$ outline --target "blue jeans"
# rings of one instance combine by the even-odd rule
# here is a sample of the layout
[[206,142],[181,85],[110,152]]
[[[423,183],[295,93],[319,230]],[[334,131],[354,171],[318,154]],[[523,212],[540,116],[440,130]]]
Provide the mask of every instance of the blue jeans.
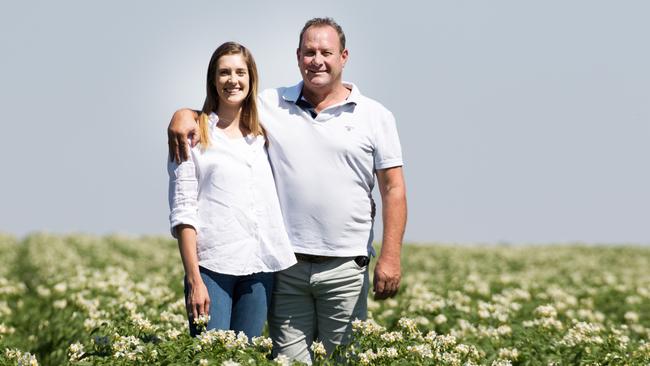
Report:
[[[206,329],[232,330],[236,332],[243,331],[250,338],[261,335],[267,315],[267,311],[273,287],[274,272],[263,272],[242,276],[222,274],[200,267],[201,277],[207,288],[209,297],[211,302],[209,311],[210,319],[207,325]],[[191,335],[194,336],[200,333],[190,319],[189,326]],[[187,302],[188,286],[185,280],[185,298]]]

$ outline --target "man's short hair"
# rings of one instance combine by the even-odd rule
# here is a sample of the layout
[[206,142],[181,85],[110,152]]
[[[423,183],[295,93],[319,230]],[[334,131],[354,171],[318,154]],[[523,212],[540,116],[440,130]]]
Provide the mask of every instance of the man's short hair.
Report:
[[302,44],[302,39],[304,34],[307,29],[313,26],[330,26],[335,29],[339,37],[340,47],[341,53],[345,48],[346,40],[345,35],[340,25],[333,19],[329,17],[324,18],[314,18],[307,21],[302,29],[300,33],[299,42],[299,49]]

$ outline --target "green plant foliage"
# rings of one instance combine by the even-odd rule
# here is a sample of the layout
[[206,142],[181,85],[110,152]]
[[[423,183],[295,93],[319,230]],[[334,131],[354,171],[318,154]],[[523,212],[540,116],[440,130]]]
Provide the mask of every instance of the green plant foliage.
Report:
[[[403,251],[403,276],[401,290],[397,297],[383,301],[369,300],[369,320],[354,322],[352,343],[327,356],[318,342],[312,349],[317,365],[649,365],[650,358],[650,248],[629,246],[548,245],[544,246],[485,246],[405,245]],[[245,335],[227,331],[208,331],[195,338],[188,336],[182,293],[183,270],[175,242],[161,237],[134,237],[34,234],[20,240],[0,234],[0,351],[0,365],[243,365],[290,364],[286,359],[271,360],[269,338],[261,337],[248,344]]]

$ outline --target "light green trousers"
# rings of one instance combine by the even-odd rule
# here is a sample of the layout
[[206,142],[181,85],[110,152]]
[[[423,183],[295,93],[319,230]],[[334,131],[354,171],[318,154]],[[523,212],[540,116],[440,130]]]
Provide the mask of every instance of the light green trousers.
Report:
[[349,343],[352,330],[352,321],[356,319],[365,320],[367,315],[367,298],[369,287],[368,268],[358,266],[352,257],[332,259],[322,263],[313,263],[302,261],[287,269],[276,273],[274,288],[269,314],[269,329],[273,345],[273,356],[284,355],[291,359],[311,364],[313,357],[311,347],[314,340],[322,342],[329,355],[337,345]]

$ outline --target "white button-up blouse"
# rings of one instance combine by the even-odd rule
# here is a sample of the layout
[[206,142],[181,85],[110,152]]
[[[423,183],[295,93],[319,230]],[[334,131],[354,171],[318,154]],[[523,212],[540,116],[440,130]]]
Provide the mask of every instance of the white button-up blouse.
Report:
[[170,222],[173,236],[177,225],[184,224],[193,226],[197,232],[197,252],[200,266],[219,273],[234,275],[245,275],[260,272],[278,271],[293,265],[296,261],[284,224],[263,136],[249,136],[241,138],[230,138],[216,126],[218,118],[213,112],[209,118],[210,146],[203,152],[198,145],[191,149],[190,159],[180,164],[168,161],[169,183]]

